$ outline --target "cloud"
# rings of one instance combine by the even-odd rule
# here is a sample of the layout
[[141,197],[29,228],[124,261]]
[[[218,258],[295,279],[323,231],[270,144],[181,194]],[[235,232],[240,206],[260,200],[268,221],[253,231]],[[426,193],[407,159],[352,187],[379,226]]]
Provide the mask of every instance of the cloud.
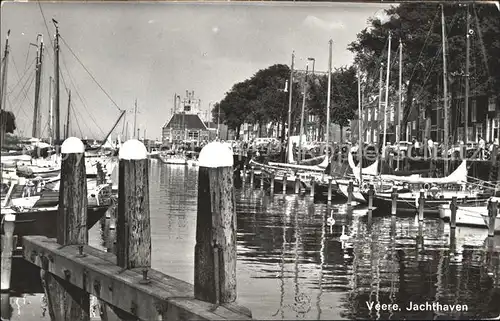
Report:
[[148,24],[152,24],[156,22],[154,19],[152,19],[148,21]]
[[214,33],[218,33],[219,32],[219,28],[216,26],[212,28],[212,32]]
[[323,20],[315,16],[308,15],[304,20],[303,23],[304,26],[312,28],[317,28],[327,30],[329,31],[339,29],[344,29],[344,25],[342,22],[338,21],[331,21],[331,22]]

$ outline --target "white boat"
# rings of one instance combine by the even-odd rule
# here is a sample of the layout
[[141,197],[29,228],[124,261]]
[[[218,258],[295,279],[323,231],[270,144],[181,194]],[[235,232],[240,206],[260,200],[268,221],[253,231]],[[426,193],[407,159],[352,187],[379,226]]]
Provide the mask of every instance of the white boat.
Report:
[[159,158],[162,162],[166,164],[181,165],[187,165],[187,160],[185,156],[181,155],[175,155],[159,154]]
[[[472,226],[486,228],[487,230],[489,223],[489,218],[487,205],[476,206],[458,205],[456,215],[456,225],[459,226],[459,225]],[[449,204],[445,204],[440,206],[440,217],[445,220],[451,220],[451,212]],[[500,213],[496,216],[495,225],[495,233],[500,233]]]

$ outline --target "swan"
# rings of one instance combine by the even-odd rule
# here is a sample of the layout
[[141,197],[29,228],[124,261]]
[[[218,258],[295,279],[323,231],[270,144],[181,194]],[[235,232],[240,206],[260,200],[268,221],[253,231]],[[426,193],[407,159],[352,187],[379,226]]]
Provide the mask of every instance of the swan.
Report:
[[350,236],[346,235],[345,232],[345,227],[343,224],[342,229],[342,235],[340,236],[340,240],[345,242],[346,241],[350,239]]
[[331,216],[327,218],[327,223],[331,226],[335,224],[335,219],[333,217],[333,210],[331,210],[330,215]]

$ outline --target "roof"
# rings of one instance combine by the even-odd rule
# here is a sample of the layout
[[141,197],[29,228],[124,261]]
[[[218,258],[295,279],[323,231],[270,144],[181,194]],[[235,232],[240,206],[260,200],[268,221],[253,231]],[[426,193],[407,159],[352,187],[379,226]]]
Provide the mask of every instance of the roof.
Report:
[[163,126],[163,128],[180,129],[190,129],[207,130],[207,128],[201,120],[197,114],[191,114],[175,113],[168,122],[168,123]]

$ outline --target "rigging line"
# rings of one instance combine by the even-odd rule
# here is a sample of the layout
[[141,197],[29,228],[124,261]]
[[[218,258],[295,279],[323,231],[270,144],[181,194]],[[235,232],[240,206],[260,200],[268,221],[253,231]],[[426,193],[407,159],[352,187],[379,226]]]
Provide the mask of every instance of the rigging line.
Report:
[[[18,76],[18,78],[20,74],[16,64],[15,63],[14,59],[11,60],[15,70],[16,70],[16,72]],[[28,102],[31,104],[32,104],[31,99],[28,98]],[[34,71],[33,69],[32,71]]]
[[[77,113],[78,114],[81,120],[80,121],[83,121],[83,123],[92,135],[95,133],[93,131],[87,122],[85,121],[85,117],[83,117],[83,116],[79,109],[76,109],[73,107],[72,108],[73,113],[78,125],[79,128],[79,120],[76,118]],[[73,106],[73,103],[72,105]],[[80,130],[81,132],[81,129]]]
[[44,24],[47,32],[47,36],[49,37],[49,42],[51,46],[52,51],[54,51],[54,47],[50,31],[49,30],[46,18],[42,9],[41,4],[39,0],[37,0],[38,5],[43,19],[44,20]]
[[437,60],[438,56],[441,54],[442,50],[442,46],[440,46],[440,47],[433,59],[430,67],[428,71],[427,70],[426,78],[425,78],[423,83],[420,87],[419,91],[414,95],[415,99],[414,97],[415,100],[419,100],[424,94],[426,90],[425,86],[428,80],[431,75],[434,65]]
[[14,99],[13,101],[17,103],[18,100],[22,93],[25,96],[27,96],[27,90],[31,87],[31,83],[27,89],[26,87],[31,78],[31,81],[32,82],[34,78],[34,74],[35,72],[33,69],[29,77],[27,77],[22,87],[19,91],[17,95]]
[[63,63],[64,66],[68,75],[69,80],[72,84],[75,90],[78,97],[82,103],[90,118],[94,123],[99,130],[100,130],[101,134],[105,135],[105,134],[102,129],[97,123],[95,119],[90,111],[86,102],[80,94],[79,89],[76,84],[76,82],[70,73],[68,68],[67,68],[64,56],[61,55]]
[[[438,16],[440,11],[438,6],[436,10],[436,13],[434,18],[431,24],[431,26],[426,36],[425,40],[418,57],[417,61],[420,61],[423,51],[427,43],[429,37],[434,26],[435,21]],[[409,80],[410,82],[416,70],[417,65],[416,63],[409,78]]]
[[[10,106],[11,106],[11,111],[12,109],[12,107],[14,104],[13,105],[10,99],[10,97],[7,97],[7,100]],[[27,119],[28,117],[28,116],[25,110],[23,109],[25,108],[20,108],[20,109],[26,117]]]
[[73,51],[62,36],[60,36],[60,38],[72,54],[84,69],[89,75],[92,79],[99,87],[121,113],[122,110],[117,104],[104,89],[97,81],[94,77],[81,61]]
[[13,86],[12,86],[10,90],[7,94],[10,95],[15,91],[16,87],[20,84],[23,79],[28,73],[29,68],[33,65],[36,60],[34,59],[28,69],[25,69],[25,71],[23,75],[21,77],[20,74],[17,70],[16,66],[14,64],[14,70],[15,68],[17,73],[18,79],[17,83]]
[[480,45],[484,63],[487,71],[488,76],[490,76],[490,74],[487,56],[486,52],[486,48],[484,44],[482,33],[479,23],[479,19],[477,13],[475,4],[473,2],[472,7],[473,7],[474,19],[475,24],[478,35]]
[[24,67],[24,71],[28,70],[27,69],[27,66],[29,54],[30,50],[32,46],[30,45],[28,45],[28,49],[26,55],[26,57]]
[[[72,114],[74,119],[75,119],[75,123],[77,124],[78,129],[80,133],[80,137],[83,137],[83,133],[82,131],[79,123],[80,123],[78,119],[77,118],[76,112],[77,113],[81,116],[81,114],[74,108],[72,108],[73,112]],[[84,119],[82,116],[82,120]],[[86,122],[83,123],[86,124]],[[92,131],[89,132],[92,133]]]
[[[19,103],[17,110],[15,110],[13,109],[14,114],[17,114],[19,110],[20,109],[21,109],[24,104],[25,99],[26,101],[27,95],[25,95],[23,100]],[[31,79],[31,81],[28,88],[32,88],[31,87],[35,78],[34,75]],[[27,118],[29,118],[28,116]]]

